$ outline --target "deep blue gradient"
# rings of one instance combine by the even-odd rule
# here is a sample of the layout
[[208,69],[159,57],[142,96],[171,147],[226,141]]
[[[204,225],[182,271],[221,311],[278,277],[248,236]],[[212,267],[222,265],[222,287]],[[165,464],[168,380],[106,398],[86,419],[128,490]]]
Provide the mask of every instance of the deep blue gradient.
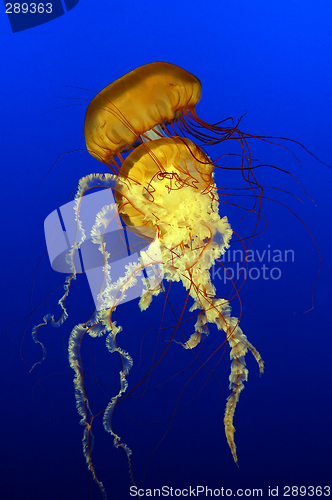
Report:
[[[90,2],[81,0],[74,10],[47,24],[13,35],[6,13],[1,18],[1,226],[1,379],[2,425],[0,498],[6,500],[79,500],[101,499],[95,483],[90,493],[90,476],[83,457],[81,442],[83,428],[76,413],[72,372],[68,364],[67,343],[73,325],[87,320],[94,307],[84,275],[74,283],[68,301],[69,320],[60,328],[47,327],[40,334],[48,352],[45,361],[29,374],[29,369],[41,356],[31,337],[31,329],[47,313],[58,313],[63,275],[53,272],[46,257],[43,224],[48,214],[66,202],[82,176],[106,169],[84,151],[83,125],[86,106],[96,92],[130,70],[152,61],[170,61],[200,77],[204,91],[196,113],[210,124],[232,115],[236,120],[247,111],[240,128],[254,135],[282,136],[297,140],[323,161],[332,165],[331,147],[332,85],[332,6],[329,0],[317,2],[288,0],[227,2],[212,0],[204,6],[201,1]],[[203,369],[187,384],[200,363],[180,372],[193,361],[193,355],[174,342],[146,386],[142,385],[114,414],[114,429],[131,448],[134,477],[138,487],[151,488],[166,485],[179,488],[202,485],[214,488],[262,488],[267,499],[268,486],[279,487],[280,497],[284,486],[331,486],[331,301],[331,199],[332,171],[294,143],[285,143],[301,161],[302,167],[287,150],[251,140],[252,156],[262,163],[273,164],[294,174],[316,204],[309,200],[291,177],[273,169],[257,169],[257,177],[264,186],[278,186],[299,196],[304,203],[281,191],[266,189],[265,196],[279,200],[296,213],[311,231],[321,254],[321,271],[314,289],[315,309],[305,314],[293,314],[311,308],[311,290],[320,262],[314,243],[301,222],[286,207],[266,199],[261,209],[268,222],[266,231],[254,241],[254,250],[294,250],[294,262],[282,263],[280,280],[248,279],[241,291],[241,328],[262,355],[266,368],[261,378],[252,356],[248,354],[249,379],[238,403],[235,419],[239,469],[234,463],[224,435],[223,414],[228,393],[229,350],[220,349],[208,366],[215,376]],[[124,327],[117,341],[135,358],[129,383],[132,388],[148,371],[153,355],[159,359],[173,331],[160,329],[164,301],[160,295],[143,314],[135,301],[119,307],[113,318]],[[81,348],[93,414],[100,412],[118,387],[120,362],[106,351],[105,338],[88,339]],[[125,453],[115,449],[98,416],[95,420],[93,457],[98,477],[103,481],[110,499],[128,500],[130,481]],[[220,213],[228,216],[234,230],[245,237],[253,230],[253,217],[241,220],[242,212],[222,203]],[[225,335],[212,326],[199,355],[205,360],[221,345]],[[186,297],[182,286],[175,283],[169,298],[178,317]],[[219,170],[216,175],[217,186],[235,185],[239,178]],[[5,329],[40,304],[26,330],[24,319]],[[231,288],[215,278],[219,295],[229,296]],[[174,324],[174,315],[167,307],[162,327]],[[142,396],[143,390],[158,386],[178,372],[179,376]],[[227,153],[227,144],[210,151],[215,156]],[[193,320],[182,326],[187,337],[193,332]],[[178,412],[165,436],[180,393]],[[240,315],[239,302],[232,300],[234,315]],[[57,157],[71,151],[76,152],[62,156],[45,179]]]

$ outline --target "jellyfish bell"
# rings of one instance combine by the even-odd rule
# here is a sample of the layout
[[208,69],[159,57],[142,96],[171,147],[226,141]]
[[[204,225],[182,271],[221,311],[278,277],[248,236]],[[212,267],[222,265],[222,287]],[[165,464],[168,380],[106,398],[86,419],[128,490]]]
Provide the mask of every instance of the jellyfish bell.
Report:
[[100,161],[108,163],[125,148],[135,142],[138,137],[166,121],[171,122],[184,110],[192,109],[199,102],[201,95],[201,84],[197,77],[175,65],[163,62],[154,62],[138,68],[123,76],[106,87],[96,95],[89,105],[85,117],[84,131],[87,149],[94,157]]
[[188,237],[190,233],[194,236],[197,224],[201,225],[199,232],[206,237],[210,236],[209,230],[199,220],[202,213],[211,211],[214,199],[215,184],[212,176],[214,167],[210,162],[205,153],[188,139],[164,137],[139,146],[126,159],[122,165],[115,183],[114,194],[121,216],[126,225],[132,227],[145,227],[148,235],[148,228],[153,228],[157,231],[162,245],[171,248],[178,245],[183,241],[188,245]]
[[[106,87],[93,98],[88,107],[85,118],[84,133],[87,150],[94,158],[108,165],[113,173],[117,174],[124,160],[122,154],[130,152],[142,143],[152,141],[166,136],[170,137],[189,136],[207,146],[213,146],[226,140],[235,140],[240,146],[240,155],[243,159],[242,168],[243,174],[251,188],[256,184],[254,178],[248,180],[251,173],[251,157],[247,139],[254,137],[239,130],[238,126],[242,116],[235,125],[233,118],[227,118],[218,124],[212,125],[198,117],[195,108],[201,97],[202,89],[200,80],[195,76],[187,71],[173,64],[164,62],[153,62],[140,67],[123,76]],[[231,125],[226,127],[227,120],[231,120]]]

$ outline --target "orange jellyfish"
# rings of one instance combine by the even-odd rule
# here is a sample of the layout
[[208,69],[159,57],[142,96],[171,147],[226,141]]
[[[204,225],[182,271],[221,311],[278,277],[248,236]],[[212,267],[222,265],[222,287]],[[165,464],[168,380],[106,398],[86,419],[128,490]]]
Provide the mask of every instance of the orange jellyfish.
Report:
[[96,95],[89,105],[86,115],[84,131],[87,148],[92,155],[100,161],[111,164],[117,172],[118,166],[114,159],[115,155],[121,158],[121,151],[125,150],[138,139],[147,140],[151,138],[151,131],[155,132],[152,137],[164,135],[160,127],[165,121],[172,122],[186,116],[189,109],[193,111],[201,96],[201,83],[194,75],[172,64],[159,62],[145,65],[130,72],[109,85]]
[[[187,349],[195,349],[210,322],[215,324],[219,330],[223,330],[230,345],[231,371],[229,379],[232,392],[228,399],[224,419],[226,437],[234,458],[237,463],[233,419],[236,405],[248,375],[244,357],[249,349],[255,357],[262,373],[263,369],[262,359],[240,328],[238,318],[232,317],[229,300],[216,297],[216,291],[210,276],[210,270],[229,246],[232,230],[226,216],[219,216],[218,191],[213,178],[214,164],[203,150],[183,135],[188,133],[205,144],[214,144],[231,137],[240,141],[243,160],[248,162],[248,169],[243,168],[243,174],[250,172],[250,161],[243,138],[236,127],[208,126],[197,117],[194,107],[201,98],[201,83],[195,76],[174,65],[166,63],[152,63],[132,71],[105,88],[90,102],[85,119],[85,136],[88,151],[100,161],[109,164],[115,176],[110,174],[89,176],[81,180],[77,198],[77,221],[79,221],[79,200],[92,187],[112,187],[119,213],[126,226],[151,242],[151,248],[156,240],[160,246],[163,278],[169,282],[180,281],[194,301],[189,311],[199,310],[194,331],[182,345]],[[132,266],[122,281],[114,286],[102,241],[103,236],[112,214],[107,208],[97,216],[93,236],[105,258],[105,280],[109,282],[101,295],[102,309],[87,323],[77,326],[72,333],[69,347],[70,363],[76,374],[75,383],[78,409],[84,420],[84,396],[77,353],[78,344],[83,334],[98,335],[107,332],[107,346],[112,353],[116,351],[123,357],[123,368],[120,374],[120,391],[110,402],[104,414],[104,427],[113,435],[115,446],[120,446],[126,451],[129,462],[130,450],[112,429],[111,418],[115,405],[127,390],[127,374],[133,362],[129,354],[118,347],[116,337],[121,328],[114,322],[113,317],[120,290],[122,295],[134,284],[144,265],[139,262]],[[154,296],[163,291],[160,285],[143,293],[139,303],[140,310],[148,308]],[[93,469],[87,445],[84,451],[89,465]],[[124,160],[121,152],[133,150]]]
[[[237,461],[236,449],[234,438],[233,416],[238,399],[248,375],[244,357],[249,349],[258,362],[261,373],[263,369],[263,362],[260,355],[247,338],[239,326],[239,320],[231,315],[229,300],[216,298],[216,290],[211,281],[210,270],[227,249],[232,235],[232,230],[226,216],[220,218],[217,189],[213,177],[213,165],[200,148],[187,139],[177,138],[161,138],[140,146],[130,154],[123,164],[117,177],[114,190],[119,212],[128,226],[137,226],[145,232],[145,228],[152,228],[156,231],[161,250],[164,279],[171,282],[180,280],[194,302],[189,311],[199,310],[195,330],[183,345],[187,349],[194,349],[200,341],[206,325],[212,323],[225,332],[231,348],[230,355],[231,361],[230,387],[234,391],[228,398],[224,419],[226,437],[236,463]],[[161,292],[161,286],[149,294],[143,294],[139,304],[142,311],[150,305],[152,296]]]
[[[263,190],[255,176],[247,140],[254,136],[241,132],[234,122],[229,126],[207,124],[196,115],[195,108],[201,97],[201,83],[195,76],[172,64],[159,62],[148,64],[129,73],[109,85],[94,97],[87,109],[84,132],[88,152],[98,160],[108,165],[112,173],[92,174],[81,179],[75,198],[75,213],[77,229],[76,241],[68,255],[72,273],[67,280],[64,295],[59,303],[64,311],[58,323],[51,317],[45,317],[44,323],[51,321],[57,325],[68,317],[65,304],[71,282],[76,274],[74,254],[86,239],[80,213],[82,200],[92,190],[112,189],[116,203],[106,204],[96,215],[90,235],[93,243],[98,247],[103,265],[103,281],[98,298],[98,306],[90,318],[73,329],[69,341],[69,362],[75,373],[74,383],[77,408],[84,428],[83,449],[88,466],[105,499],[106,495],[103,484],[97,477],[91,457],[91,428],[93,419],[84,385],[80,354],[80,345],[84,335],[97,336],[106,335],[106,345],[110,353],[118,353],[121,359],[120,386],[117,394],[112,398],[103,414],[104,427],[113,437],[115,446],[125,450],[133,482],[130,459],[131,451],[112,427],[112,417],[115,407],[128,393],[128,374],[133,363],[130,353],[121,348],[116,335],[123,329],[116,322],[115,310],[124,295],[142,279],[146,265],[142,256],[128,265],[123,276],[114,281],[112,275],[111,256],[104,238],[110,223],[116,219],[120,226],[122,222],[128,230],[140,235],[148,244],[149,262],[154,264],[153,271],[156,275],[155,286],[146,287],[139,301],[140,311],[146,310],[151,305],[153,297],[163,292],[162,279],[170,282],[181,282],[188,294],[183,307],[195,312],[197,318],[193,333],[189,332],[181,346],[194,351],[207,331],[207,324],[213,324],[224,333],[221,344],[226,340],[230,346],[231,369],[229,378],[231,393],[227,400],[224,419],[226,437],[234,459],[237,463],[233,420],[235,409],[248,374],[244,357],[249,349],[263,373],[263,362],[260,355],[241,330],[238,318],[231,316],[230,300],[218,296],[209,271],[216,265],[229,247],[233,232],[224,207],[220,202],[220,191],[214,180],[215,167],[239,171],[254,201],[252,207],[246,210],[256,216],[256,223],[251,238],[255,235],[261,216],[261,203]],[[239,145],[241,163],[238,168],[225,167],[209,157],[194,141],[208,146],[231,140]],[[271,142],[271,138],[260,136],[261,140]],[[36,327],[34,331],[35,341],[39,342]],[[180,325],[181,315],[175,329]]]

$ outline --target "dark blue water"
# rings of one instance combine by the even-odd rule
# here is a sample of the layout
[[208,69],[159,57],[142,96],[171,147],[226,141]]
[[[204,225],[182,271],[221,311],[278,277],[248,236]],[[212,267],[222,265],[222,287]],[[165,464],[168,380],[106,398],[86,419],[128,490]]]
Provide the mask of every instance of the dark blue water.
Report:
[[[101,499],[97,486],[91,483],[81,446],[83,428],[76,413],[72,372],[68,365],[67,344],[71,329],[79,322],[86,321],[94,306],[84,275],[73,284],[68,301],[69,319],[58,329],[48,327],[39,334],[48,352],[45,361],[29,374],[29,368],[40,359],[40,351],[31,338],[31,329],[47,313],[57,313],[63,276],[52,271],[45,254],[43,223],[48,214],[66,202],[81,177],[93,172],[105,172],[105,168],[84,151],[83,123],[86,107],[94,93],[132,69],[152,61],[170,61],[200,77],[204,91],[196,113],[210,124],[232,115],[235,119],[247,112],[240,125],[244,131],[256,135],[280,136],[295,139],[331,166],[331,33],[332,9],[329,1],[234,2],[211,1],[205,7],[199,1],[156,3],[81,2],[67,14],[38,28],[12,34],[4,12],[1,17],[1,145],[2,158],[1,223],[2,287],[1,386],[2,390],[1,499]],[[273,164],[294,174],[316,204],[309,200],[293,179],[279,171],[261,168],[257,174],[262,185],[283,188],[301,198],[304,203],[280,190],[266,189],[266,196],[280,201],[263,200],[262,211],[267,221],[267,230],[255,240],[253,248],[265,257],[251,265],[261,271],[262,265],[280,270],[280,279],[249,278],[241,291],[242,309],[241,328],[265,359],[265,373],[260,377],[254,359],[248,353],[249,380],[241,396],[234,419],[240,468],[235,466],[224,435],[223,416],[228,390],[229,351],[220,349],[207,366],[214,376],[200,368],[197,363],[184,370],[193,360],[191,353],[173,343],[151,377],[114,413],[114,429],[133,451],[132,464],[135,481],[140,488],[226,488],[233,497],[238,489],[262,488],[264,498],[268,498],[268,488],[279,488],[279,497],[291,486],[331,486],[331,416],[332,404],[330,382],[331,334],[331,199],[332,171],[294,143],[285,143],[303,164],[283,148],[251,141],[252,156],[261,163]],[[135,301],[119,307],[114,318],[124,328],[117,341],[134,357],[134,367],[128,379],[132,388],[146,373],[154,356],[161,357],[173,330],[160,330],[164,301],[160,295],[143,314]],[[104,338],[87,339],[81,349],[92,413],[101,412],[119,385],[119,359],[107,352]],[[115,449],[98,416],[94,422],[93,464],[111,499],[129,499],[130,478],[124,452]],[[229,216],[232,227],[244,237],[253,231],[253,220],[224,203],[219,213]],[[221,344],[225,335],[212,326],[199,355],[206,360]],[[179,316],[186,297],[181,285],[172,288],[170,300]],[[268,258],[268,250],[289,251],[293,258],[276,266]],[[221,296],[229,296],[231,286],[216,275],[215,284]],[[26,315],[49,296],[34,313],[24,335],[26,320],[7,326]],[[230,184],[227,171],[217,171],[216,180],[219,187]],[[305,314],[293,314],[312,308],[312,287],[321,261],[321,271],[314,287],[314,310]],[[166,307],[162,327],[174,324],[174,315]],[[193,321],[183,325],[187,337],[193,332]],[[216,148],[214,156],[227,153],[227,144]],[[300,217],[317,243],[321,259],[308,231],[292,211]],[[53,163],[64,152],[75,151],[62,157],[44,180]],[[239,302],[233,299],[234,315],[240,315]]]

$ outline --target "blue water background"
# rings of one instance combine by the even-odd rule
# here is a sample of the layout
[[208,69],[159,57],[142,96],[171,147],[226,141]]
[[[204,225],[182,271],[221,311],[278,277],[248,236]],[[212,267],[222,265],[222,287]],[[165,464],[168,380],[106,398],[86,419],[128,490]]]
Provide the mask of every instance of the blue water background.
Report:
[[[96,92],[130,70],[152,61],[170,61],[200,77],[204,91],[196,113],[210,124],[232,115],[236,120],[248,110],[240,126],[251,134],[294,138],[325,162],[332,165],[331,146],[332,87],[331,38],[332,7],[330,1],[209,1],[132,2],[81,2],[69,13],[45,25],[13,35],[4,12],[1,18],[1,226],[2,327],[0,356],[2,401],[1,478],[1,498],[7,500],[100,499],[100,494],[95,484],[90,485],[90,476],[83,457],[81,442],[83,429],[76,411],[71,371],[67,360],[67,343],[72,326],[88,318],[94,307],[84,275],[73,285],[68,303],[70,318],[60,329],[47,328],[40,334],[48,352],[45,361],[30,374],[28,369],[40,358],[40,351],[31,339],[31,328],[48,312],[58,312],[59,289],[36,310],[24,335],[25,320],[6,328],[34,308],[59,287],[64,277],[51,270],[47,257],[38,266],[46,249],[42,225],[48,213],[65,203],[81,176],[106,169],[84,151],[83,123],[86,105]],[[262,355],[267,368],[260,378],[255,360],[248,354],[249,377],[234,416],[240,468],[236,468],[224,436],[223,415],[228,390],[229,351],[221,358],[222,348],[208,365],[215,375],[207,381],[208,371],[203,369],[186,385],[199,363],[153,391],[127,401],[114,415],[114,429],[133,450],[132,463],[136,484],[143,488],[206,486],[213,488],[262,488],[267,499],[269,485],[282,493],[285,486],[331,486],[331,278],[331,197],[332,171],[295,144],[287,144],[300,159],[302,167],[291,154],[281,148],[252,141],[252,157],[293,172],[316,204],[309,200],[290,177],[269,169],[260,171],[258,179],[266,186],[279,186],[301,197],[304,204],[280,191],[269,190],[267,196],[274,197],[294,210],[311,231],[321,254],[321,270],[314,289],[315,309],[307,314],[294,315],[311,307],[311,290],[320,262],[315,246],[303,225],[287,208],[265,199],[262,209],[268,223],[265,233],[255,241],[255,249],[293,249],[295,262],[283,263],[281,280],[248,280],[241,291],[242,309],[241,328]],[[128,383],[137,383],[147,371],[157,344],[156,360],[167,345],[172,329],[161,330],[157,341],[164,299],[159,296],[145,313],[139,311],[137,301],[119,307],[114,319],[124,327],[118,343],[133,354],[136,369],[141,354],[141,364]],[[101,410],[119,383],[120,360],[107,352],[104,338],[86,340],[82,356],[88,374],[101,382],[86,381],[94,414]],[[110,499],[129,499],[130,478],[124,452],[115,449],[98,416],[95,421],[93,457],[99,479],[103,481]],[[192,362],[192,354],[173,343],[146,388],[156,387]],[[252,219],[240,220],[241,213],[223,204],[221,208],[236,231],[245,236],[252,230]],[[225,336],[212,326],[200,354],[205,359],[219,347]],[[180,285],[173,287],[171,299],[179,316],[186,296]],[[165,434],[182,388],[178,409],[185,408],[176,415],[169,430],[149,461],[153,451]],[[215,175],[219,186],[229,183],[226,170]],[[220,296],[229,294],[230,286],[215,280]],[[42,180],[60,154],[76,150],[60,159],[46,179]],[[167,308],[163,325],[175,323],[171,311]],[[187,337],[193,332],[193,322],[183,325]],[[234,299],[234,315],[239,315],[239,303]],[[218,147],[216,155],[227,152],[227,146]]]

